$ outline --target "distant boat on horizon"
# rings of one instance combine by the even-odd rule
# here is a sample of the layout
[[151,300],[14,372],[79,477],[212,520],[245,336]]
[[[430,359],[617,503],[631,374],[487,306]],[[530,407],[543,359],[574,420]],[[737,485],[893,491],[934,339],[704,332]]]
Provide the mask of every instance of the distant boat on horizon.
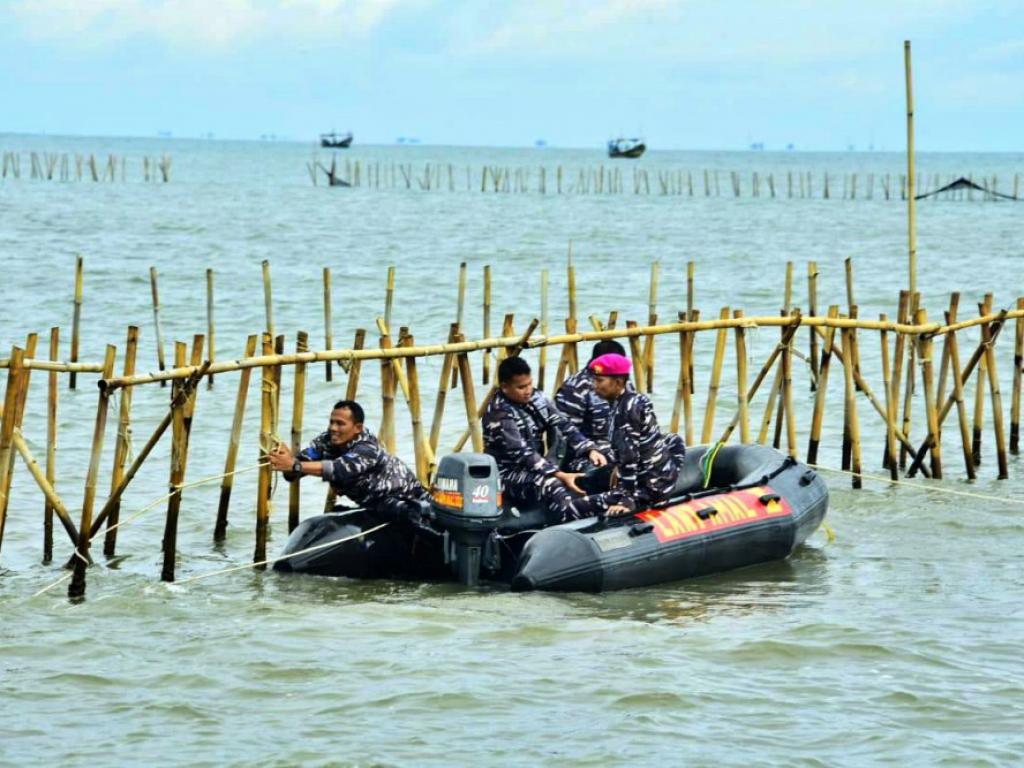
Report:
[[626,138],[621,137],[607,141],[608,152],[609,158],[639,158],[646,151],[646,146],[642,138]]
[[353,133],[350,131],[345,134],[339,134],[334,131],[320,135],[320,139],[321,147],[326,148],[349,148],[353,140]]

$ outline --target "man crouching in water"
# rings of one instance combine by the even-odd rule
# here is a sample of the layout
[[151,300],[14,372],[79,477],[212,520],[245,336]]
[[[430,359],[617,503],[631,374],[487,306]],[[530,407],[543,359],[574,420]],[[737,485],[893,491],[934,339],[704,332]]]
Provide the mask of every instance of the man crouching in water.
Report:
[[306,476],[315,476],[330,484],[338,496],[344,495],[360,506],[368,508],[376,517],[385,520],[418,520],[423,507],[419,502],[429,501],[429,496],[412,471],[396,457],[386,452],[374,435],[364,428],[364,411],[356,401],[342,400],[335,404],[331,413],[328,430],[317,437],[295,457],[284,443],[269,455],[271,468],[284,472],[285,479],[291,482]]
[[499,389],[488,404],[482,418],[485,451],[496,459],[505,494],[517,505],[541,503],[547,508],[549,524],[589,516],[591,512],[585,498],[576,498],[572,493],[582,494],[575,482],[581,474],[564,472],[545,457],[544,436],[557,437],[556,433],[564,437],[572,453],[587,455],[592,464],[599,467],[608,463],[606,457],[597,450],[595,443],[584,436],[565,416],[560,413],[543,393],[534,390],[530,366],[520,357],[508,357],[498,367]]
[[620,354],[605,354],[591,361],[589,367],[594,374],[594,391],[611,405],[609,435],[615,467],[611,491],[587,498],[596,506],[605,506],[608,515],[621,515],[644,509],[667,499],[676,484],[685,454],[685,446],[681,437],[673,433],[661,434],[651,401],[646,396],[626,387],[632,364],[629,359]]

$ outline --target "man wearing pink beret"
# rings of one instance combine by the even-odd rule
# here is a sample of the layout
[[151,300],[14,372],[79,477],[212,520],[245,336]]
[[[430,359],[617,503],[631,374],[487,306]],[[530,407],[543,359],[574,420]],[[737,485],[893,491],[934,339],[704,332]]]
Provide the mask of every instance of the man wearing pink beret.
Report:
[[685,453],[685,445],[679,435],[673,433],[661,434],[651,401],[646,396],[626,387],[632,366],[630,360],[621,354],[609,353],[596,358],[588,365],[594,376],[594,391],[611,405],[609,439],[616,468],[611,491],[588,498],[588,503],[597,506],[604,505],[609,515],[625,514],[644,509],[666,499],[676,484]]

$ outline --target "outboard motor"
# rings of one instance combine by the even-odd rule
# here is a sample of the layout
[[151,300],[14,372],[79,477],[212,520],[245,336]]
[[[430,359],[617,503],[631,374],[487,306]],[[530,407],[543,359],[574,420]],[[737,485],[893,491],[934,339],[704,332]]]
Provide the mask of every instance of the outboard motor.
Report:
[[453,553],[446,550],[446,558],[454,559],[453,568],[460,582],[468,587],[479,584],[483,548],[502,515],[498,468],[492,456],[480,453],[464,453],[444,456],[439,463],[435,482],[431,489],[432,503],[438,525],[446,531],[451,540]]

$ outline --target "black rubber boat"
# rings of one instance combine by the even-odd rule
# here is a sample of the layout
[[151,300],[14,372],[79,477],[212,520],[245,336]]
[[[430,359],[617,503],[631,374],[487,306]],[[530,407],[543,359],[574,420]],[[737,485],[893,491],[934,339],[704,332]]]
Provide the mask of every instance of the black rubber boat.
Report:
[[[431,502],[401,521],[387,521],[372,510],[345,510],[308,518],[293,531],[274,570],[356,578],[386,578],[459,581],[472,586],[483,580],[510,584],[512,590],[599,591],[648,586],[786,558],[820,526],[828,506],[827,486],[816,471],[768,446],[725,446],[712,456],[704,446],[690,448],[675,491],[667,504],[621,517],[585,519],[551,526],[540,508],[518,510],[501,503],[495,463],[485,454],[456,454],[442,458]],[[600,489],[601,476],[586,479],[591,491]]]

